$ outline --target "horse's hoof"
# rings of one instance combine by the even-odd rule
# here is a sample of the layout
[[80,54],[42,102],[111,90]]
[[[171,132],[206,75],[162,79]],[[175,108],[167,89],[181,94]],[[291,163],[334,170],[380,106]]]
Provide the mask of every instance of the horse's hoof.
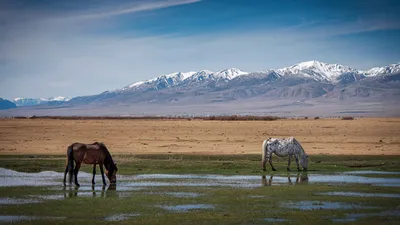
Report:
[[274,168],[271,170],[276,171],[278,171]]
[[79,187],[80,187],[80,184],[79,183],[75,183],[76,186]]
[[287,171],[291,171],[290,168],[287,168]]

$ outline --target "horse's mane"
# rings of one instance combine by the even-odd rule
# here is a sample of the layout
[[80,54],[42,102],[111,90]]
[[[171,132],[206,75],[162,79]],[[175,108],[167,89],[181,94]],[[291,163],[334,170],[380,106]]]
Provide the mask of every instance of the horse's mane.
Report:
[[[111,166],[115,167],[115,164],[110,153],[108,149],[105,145],[104,143],[100,142],[96,142],[97,146],[98,144],[104,152],[105,154],[105,158],[104,163],[106,167],[107,165],[107,167],[111,165]],[[111,168],[107,168],[108,171]]]
[[291,137],[293,141],[293,143],[297,145],[299,147],[300,151],[300,156],[304,156],[302,155],[306,154],[305,151],[299,142],[293,137]]

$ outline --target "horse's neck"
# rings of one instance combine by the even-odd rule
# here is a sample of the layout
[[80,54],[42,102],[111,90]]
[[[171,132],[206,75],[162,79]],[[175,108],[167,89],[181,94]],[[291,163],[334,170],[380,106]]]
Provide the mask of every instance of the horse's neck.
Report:
[[297,149],[299,150],[295,153],[299,156],[297,157],[302,157],[304,153],[305,152],[301,149]]
[[106,156],[104,162],[105,166],[107,170],[111,170],[110,169],[114,163],[112,158],[110,154],[107,152],[106,151]]

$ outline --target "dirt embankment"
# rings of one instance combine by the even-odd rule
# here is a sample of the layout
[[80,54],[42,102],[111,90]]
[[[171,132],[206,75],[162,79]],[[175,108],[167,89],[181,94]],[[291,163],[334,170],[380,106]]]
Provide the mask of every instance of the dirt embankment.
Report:
[[0,154],[65,154],[67,146],[74,142],[90,143],[95,141],[104,142],[109,148],[112,153],[144,154],[155,153],[221,154],[260,154],[262,141],[269,137],[283,137],[294,136],[300,141],[308,154],[396,155],[400,155],[400,118],[364,118],[352,120],[342,120],[338,119],[300,120],[285,119],[274,121],[222,121],[182,120],[72,120],[46,119],[0,119]]

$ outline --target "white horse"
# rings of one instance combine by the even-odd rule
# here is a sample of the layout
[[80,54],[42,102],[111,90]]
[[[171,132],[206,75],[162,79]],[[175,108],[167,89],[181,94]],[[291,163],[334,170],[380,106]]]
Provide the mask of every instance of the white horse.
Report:
[[269,162],[273,171],[277,171],[276,170],[272,163],[272,153],[280,157],[284,157],[289,156],[287,170],[290,171],[290,166],[292,155],[296,159],[297,167],[298,171],[300,171],[299,164],[299,159],[301,165],[304,170],[307,170],[308,164],[308,156],[305,152],[300,143],[293,137],[288,138],[270,138],[264,141],[262,145],[262,167],[265,172],[266,170],[266,162]]

